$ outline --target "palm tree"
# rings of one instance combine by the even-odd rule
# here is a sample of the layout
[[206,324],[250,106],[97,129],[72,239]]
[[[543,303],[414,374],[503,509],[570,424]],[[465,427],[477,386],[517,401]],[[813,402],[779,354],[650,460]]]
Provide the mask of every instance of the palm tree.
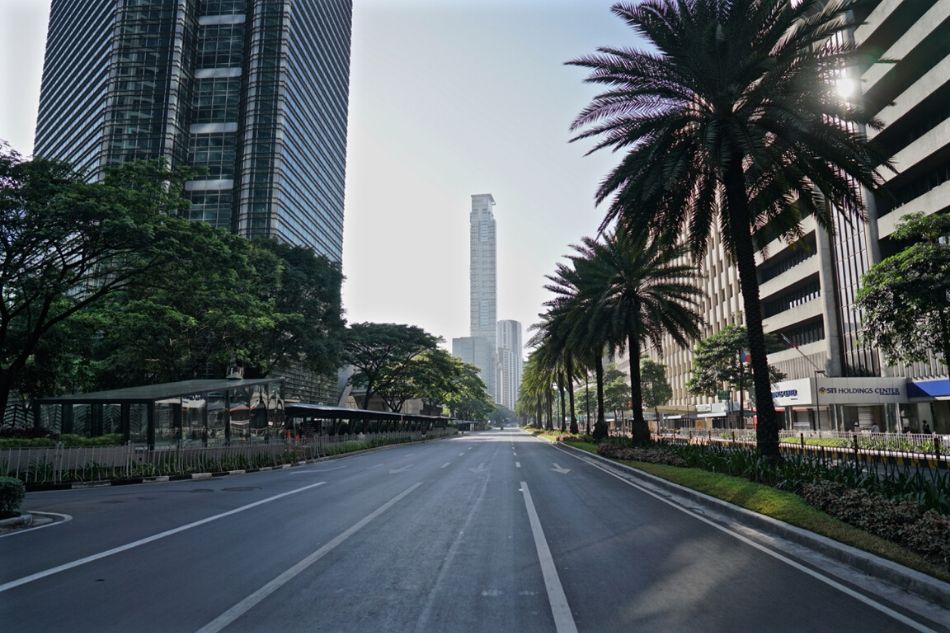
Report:
[[820,225],[831,231],[833,209],[860,219],[865,216],[860,187],[875,188],[880,180],[876,167],[885,163],[859,130],[879,125],[870,114],[836,94],[835,80],[843,80],[844,69],[859,62],[854,47],[844,35],[849,12],[861,0],[648,0],[637,5],[617,4],[611,10],[651,44],[651,50],[602,48],[595,54],[568,62],[591,70],[586,81],[607,86],[574,120],[572,130],[584,129],[574,140],[598,136],[598,143],[591,151],[607,147],[627,152],[617,167],[604,179],[596,195],[598,203],[610,199],[604,226],[616,219],[625,231],[649,230],[654,236],[687,243],[695,255],[703,254],[714,223],[718,223],[727,251],[738,268],[748,330],[758,412],[757,441],[761,454],[778,459],[778,424],[770,391],[755,260],[756,232],[771,221],[786,238],[800,234],[802,213],[814,213]]
[[546,373],[550,376],[558,391],[560,408],[560,422],[558,426],[560,431],[565,432],[565,381],[570,389],[573,426],[576,431],[576,421],[573,417],[573,391],[569,374],[571,369],[570,352],[567,348],[568,335],[570,324],[564,310],[552,309],[542,315],[539,323],[532,325],[531,329],[536,331],[529,344],[534,345],[541,371]]
[[703,321],[699,313],[699,298],[702,294],[695,284],[696,270],[687,263],[685,246],[673,247],[662,241],[652,239],[644,232],[616,231],[606,235],[601,242],[585,237],[581,251],[587,258],[597,263],[598,270],[610,272],[606,286],[595,309],[600,312],[607,325],[607,338],[629,353],[633,418],[633,440],[640,443],[650,440],[650,432],[643,415],[643,402],[640,381],[640,360],[642,347],[648,343],[660,350],[663,335],[668,334],[675,344],[685,348],[691,339],[699,337]]
[[[603,381],[603,358],[605,350],[614,351],[616,340],[610,338],[610,331],[603,312],[596,309],[608,285],[610,273],[598,267],[598,262],[585,258],[582,247],[573,246],[580,254],[567,256],[570,263],[558,262],[554,274],[546,276],[550,283],[544,287],[556,296],[545,304],[550,310],[558,312],[562,320],[567,322],[567,335],[564,345],[569,350],[572,363],[579,360],[585,368],[594,367],[595,373],[597,405],[597,419],[594,429],[594,437],[599,440],[608,434],[604,412]],[[588,420],[587,433],[591,433]]]

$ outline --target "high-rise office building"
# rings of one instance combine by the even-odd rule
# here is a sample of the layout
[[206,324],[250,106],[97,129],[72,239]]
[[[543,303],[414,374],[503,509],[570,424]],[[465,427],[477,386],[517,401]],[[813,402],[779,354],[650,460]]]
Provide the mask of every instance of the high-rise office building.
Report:
[[497,294],[496,273],[496,227],[492,209],[495,204],[492,194],[473,195],[470,218],[470,335],[485,338],[494,344],[496,335],[496,298]]
[[[869,60],[891,60],[853,69],[842,85],[842,98],[860,99],[885,126],[880,130],[866,130],[869,140],[891,158],[898,173],[882,170],[885,183],[878,195],[866,196],[869,222],[847,221],[838,213],[833,236],[818,226],[812,215],[802,221],[802,236],[792,244],[776,239],[757,254],[761,301],[765,330],[780,336],[786,347],[769,355],[769,361],[795,383],[791,390],[800,391],[800,405],[782,405],[788,426],[823,426],[849,430],[856,424],[864,428],[921,428],[923,420],[932,421],[934,430],[950,431],[950,381],[938,354],[912,365],[888,366],[861,337],[861,315],[853,302],[863,274],[870,266],[904,246],[891,237],[900,219],[912,211],[932,214],[950,211],[950,2],[895,2],[880,0],[861,8],[850,35]],[[708,336],[730,323],[745,323],[736,269],[727,261],[720,236],[713,234],[702,266]],[[660,359],[666,364],[674,394],[672,404],[684,412],[693,411],[697,400],[686,392],[692,355],[666,339]],[[723,418],[726,409],[697,414]],[[870,388],[876,395],[862,399],[857,393]]]
[[498,402],[497,382],[498,378],[496,344],[496,295],[496,231],[493,210],[495,200],[491,194],[471,195],[470,230],[470,338],[479,339],[485,343],[473,343],[473,349],[490,350],[491,354],[481,353],[474,355],[475,360],[469,362],[477,366],[491,396]]
[[514,320],[503,320],[497,322],[497,348],[499,375],[498,396],[498,402],[513,411],[518,398],[523,370],[523,348],[521,323]]
[[35,147],[36,156],[67,160],[94,178],[104,165],[130,160],[163,158],[172,166],[189,165],[198,173],[186,186],[191,216],[248,237],[267,236],[313,249],[335,261],[341,261],[352,0],[52,0]]

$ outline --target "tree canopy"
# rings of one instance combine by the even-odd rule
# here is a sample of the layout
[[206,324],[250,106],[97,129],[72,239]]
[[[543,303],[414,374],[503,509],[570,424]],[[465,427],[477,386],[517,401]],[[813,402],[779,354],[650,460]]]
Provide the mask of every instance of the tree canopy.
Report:
[[[723,388],[744,393],[752,384],[751,371],[744,356],[748,352],[749,346],[748,334],[745,326],[735,325],[727,325],[717,332],[697,342],[693,349],[691,375],[686,385],[688,391],[695,395],[716,396]],[[784,375],[773,366],[769,366],[769,379],[772,384],[784,379]],[[781,344],[774,335],[767,335],[766,342],[771,352],[781,348]]]
[[945,365],[950,366],[950,214],[927,216],[915,212],[902,219],[891,238],[908,242],[904,248],[871,267],[864,276],[857,297],[857,304],[864,314],[863,335],[870,343],[880,348],[890,363],[926,360],[929,353],[940,354]]
[[645,357],[641,362],[641,369],[640,373],[644,404],[657,411],[658,407],[667,403],[672,398],[673,392],[667,378],[665,365]]
[[181,196],[183,176],[156,163],[133,163],[107,168],[99,181],[90,183],[64,163],[38,159],[27,161],[7,149],[0,151],[0,248],[2,252],[0,278],[0,410],[4,409],[9,395],[37,350],[51,331],[77,313],[130,286],[144,276],[169,264],[176,256],[176,245],[187,239],[191,226],[177,214],[187,204]]
[[390,391],[394,390],[413,359],[425,352],[436,349],[439,339],[416,326],[397,324],[364,322],[351,325],[346,331],[343,344],[343,359],[356,369],[351,378],[351,384],[365,389],[362,407],[367,408],[372,397],[380,387]]

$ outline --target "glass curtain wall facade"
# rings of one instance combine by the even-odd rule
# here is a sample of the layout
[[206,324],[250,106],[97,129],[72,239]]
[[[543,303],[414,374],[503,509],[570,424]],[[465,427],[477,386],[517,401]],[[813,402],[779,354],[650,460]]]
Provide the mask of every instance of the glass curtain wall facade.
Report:
[[348,0],[53,0],[36,139],[36,156],[68,160],[94,178],[105,163],[161,158],[174,166],[187,165],[195,169],[195,178],[186,184],[190,219],[205,221],[247,237],[268,236],[308,248],[341,262],[350,40],[352,2]]

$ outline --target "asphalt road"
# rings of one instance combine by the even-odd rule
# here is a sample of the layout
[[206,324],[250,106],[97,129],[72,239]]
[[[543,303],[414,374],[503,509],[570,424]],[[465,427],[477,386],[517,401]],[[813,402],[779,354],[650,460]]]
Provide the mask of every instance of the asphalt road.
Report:
[[833,588],[818,571],[797,568],[525,433],[507,431],[479,433],[449,440],[403,446],[292,469],[207,480],[28,494],[26,508],[70,515],[71,521],[0,537],[0,628],[4,631],[242,632],[261,631],[393,632],[400,631],[490,632],[861,631],[939,630],[948,623],[916,622],[896,605]]

